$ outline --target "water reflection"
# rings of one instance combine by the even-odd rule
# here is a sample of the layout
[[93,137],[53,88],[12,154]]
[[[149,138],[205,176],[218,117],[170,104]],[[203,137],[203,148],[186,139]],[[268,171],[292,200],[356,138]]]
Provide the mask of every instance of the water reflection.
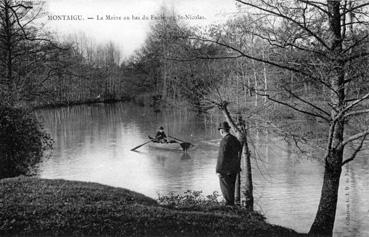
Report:
[[[149,196],[156,198],[158,193],[181,192],[188,190],[202,190],[204,194],[210,194],[214,191],[220,191],[215,169],[218,145],[221,140],[215,126],[224,119],[219,115],[199,116],[186,111],[168,111],[164,113],[154,113],[151,108],[138,107],[130,104],[114,104],[110,105],[77,106],[69,108],[51,109],[40,112],[47,128],[55,140],[55,146],[52,158],[43,162],[40,167],[39,176],[46,178],[58,178],[96,182],[131,189]],[[301,232],[307,232],[312,222],[319,202],[323,170],[322,162],[313,159],[301,159],[297,153],[294,144],[288,143],[265,128],[265,124],[254,123],[250,136],[250,146],[254,152],[253,167],[255,198],[257,208],[266,215],[269,222],[293,228]],[[369,236],[368,217],[369,205],[367,201],[369,194],[369,170],[366,150],[349,167],[349,182],[342,175],[335,228],[336,237],[348,232],[352,236]],[[159,126],[165,126],[167,134],[190,142],[196,145],[195,149],[187,153],[159,150],[144,146],[132,153],[130,149],[147,141],[147,135],[154,135]],[[345,185],[349,186],[349,200],[345,200]],[[319,151],[312,151],[309,155],[319,157]],[[350,213],[350,224],[346,225],[347,213]],[[315,121],[309,121],[309,125],[313,130]]]
[[186,153],[183,153],[181,156],[181,160],[187,160],[191,159],[191,158],[190,154]]

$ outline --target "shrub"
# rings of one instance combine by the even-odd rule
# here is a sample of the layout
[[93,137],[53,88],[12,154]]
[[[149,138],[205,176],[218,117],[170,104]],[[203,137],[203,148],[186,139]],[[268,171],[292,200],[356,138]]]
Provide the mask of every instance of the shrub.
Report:
[[33,113],[24,109],[1,106],[0,109],[0,178],[14,177],[20,175],[28,175],[33,173],[35,167],[39,162],[43,155],[45,150],[52,148],[52,140],[48,134],[43,129]]
[[158,198],[157,200],[159,204],[164,206],[171,207],[178,209],[195,209],[198,207],[202,209],[208,207],[217,207],[224,204],[218,200],[220,196],[215,190],[212,195],[203,196],[202,191],[196,191],[188,190],[182,194],[178,194],[171,192],[166,195],[162,195],[158,194]]
[[214,213],[224,215],[234,215],[256,221],[265,221],[265,217],[259,213],[255,211],[250,211],[242,206],[226,206],[224,200],[220,201],[220,194],[215,191],[210,195],[204,196],[201,191],[188,190],[182,194],[171,192],[165,195],[158,195],[157,201],[160,205],[169,209],[179,210],[184,211],[198,211],[208,213]]

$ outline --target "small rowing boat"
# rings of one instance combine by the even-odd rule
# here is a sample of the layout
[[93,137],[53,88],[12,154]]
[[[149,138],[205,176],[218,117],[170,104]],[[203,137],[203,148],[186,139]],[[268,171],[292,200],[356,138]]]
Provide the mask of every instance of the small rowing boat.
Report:
[[186,151],[193,147],[193,144],[186,142],[178,142],[173,140],[168,142],[159,142],[155,139],[149,136],[152,142],[148,144],[149,147],[158,149],[171,150]]
[[148,146],[154,148],[158,149],[175,150],[183,150],[181,146],[180,147],[180,143],[162,143],[156,142],[152,142],[148,144]]

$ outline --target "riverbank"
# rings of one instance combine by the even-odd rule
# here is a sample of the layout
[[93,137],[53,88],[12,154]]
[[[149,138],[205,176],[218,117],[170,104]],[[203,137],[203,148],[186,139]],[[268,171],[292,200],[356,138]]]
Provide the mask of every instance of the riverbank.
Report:
[[222,207],[204,210],[181,210],[160,206],[155,200],[138,193],[120,188],[115,188],[99,184],[73,181],[40,179],[36,178],[19,177],[19,178],[6,179],[0,180],[0,235],[23,235],[68,236],[72,235],[77,236],[85,235],[92,236],[108,235],[131,236],[301,236],[292,230],[267,223],[261,215],[255,212],[248,212],[244,210]]
[[58,102],[46,104],[34,105],[32,107],[34,110],[41,109],[58,108],[72,106],[80,105],[99,104],[99,103],[103,104],[107,104],[121,102],[128,102],[132,100],[132,98],[126,97],[119,99],[94,99],[79,101],[72,101]]

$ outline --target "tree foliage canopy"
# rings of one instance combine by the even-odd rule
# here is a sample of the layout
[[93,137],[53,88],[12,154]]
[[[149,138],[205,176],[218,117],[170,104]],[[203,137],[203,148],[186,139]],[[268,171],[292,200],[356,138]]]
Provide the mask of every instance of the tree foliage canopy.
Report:
[[45,151],[51,148],[52,144],[52,140],[48,134],[41,127],[34,114],[29,111],[21,109],[17,109],[1,106],[0,109],[0,178],[13,177],[20,175],[26,175],[31,174],[34,169],[41,159]]

